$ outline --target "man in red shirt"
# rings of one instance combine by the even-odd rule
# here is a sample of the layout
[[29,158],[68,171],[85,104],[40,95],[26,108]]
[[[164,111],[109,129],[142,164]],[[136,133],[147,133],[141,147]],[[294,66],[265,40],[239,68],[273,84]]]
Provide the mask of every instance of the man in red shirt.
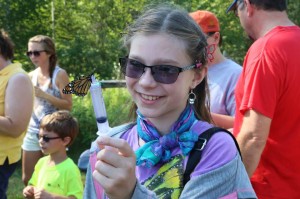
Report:
[[244,163],[253,186],[259,199],[276,198],[282,199],[289,198],[300,198],[300,152],[299,148],[300,138],[300,104],[298,99],[300,99],[300,61],[299,57],[300,47],[300,28],[293,23],[288,17],[286,12],[287,6],[286,0],[235,0],[228,9],[227,12],[233,10],[240,20],[242,26],[250,38],[255,41],[248,51],[243,64],[243,71],[237,84],[236,91],[236,109],[234,129],[234,133],[241,148]]

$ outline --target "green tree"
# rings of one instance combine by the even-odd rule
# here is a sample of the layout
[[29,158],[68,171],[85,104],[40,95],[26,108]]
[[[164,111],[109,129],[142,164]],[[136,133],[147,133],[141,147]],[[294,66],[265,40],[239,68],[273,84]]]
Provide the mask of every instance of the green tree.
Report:
[[28,38],[35,34],[46,34],[50,31],[49,26],[50,16],[47,12],[49,6],[45,0],[34,1],[32,0],[25,1],[21,0],[0,0],[0,10],[1,8],[0,17],[0,27],[7,31],[10,35],[16,46],[16,51],[15,56],[16,60],[20,61],[26,65],[25,69],[29,69],[28,63],[28,59],[26,58],[25,53],[27,48],[27,44]]
[[[241,64],[242,64],[245,54],[251,44],[241,27],[238,19],[232,13],[226,14],[225,11],[230,4],[231,0],[224,1],[220,0],[155,0],[113,0],[109,1],[97,0],[54,0],[50,1],[42,0],[0,0],[0,27],[8,31],[16,45],[16,52],[15,56],[16,60],[22,62],[27,71],[31,70],[35,67],[24,54],[27,49],[27,43],[29,38],[40,33],[54,37],[58,52],[59,64],[73,76],[77,76],[81,74],[87,74],[95,69],[96,73],[100,79],[115,79],[119,78],[118,57],[124,56],[126,52],[121,47],[121,40],[122,34],[127,24],[131,23],[143,9],[145,5],[152,4],[157,4],[166,2],[179,5],[191,12],[199,9],[208,10],[214,12],[220,20],[221,32],[223,39],[222,51],[229,57]],[[290,17],[296,24],[300,24],[300,0],[288,0],[288,13]]]
[[135,16],[142,7],[143,3],[136,4],[132,3],[137,1],[124,1],[120,0],[110,1],[91,1],[87,0],[77,1],[65,1],[61,0],[55,2],[55,10],[57,14],[55,16],[55,37],[59,53],[60,64],[65,68],[67,68],[69,73],[73,73],[75,75],[82,74],[86,74],[94,70],[99,75],[101,79],[116,79],[118,76],[116,69],[118,57],[125,53],[120,48],[121,45],[120,40],[123,30],[127,23],[132,21],[133,16]]
[[288,0],[288,14],[291,20],[299,26],[300,24],[300,17],[299,12],[300,14],[300,0]]

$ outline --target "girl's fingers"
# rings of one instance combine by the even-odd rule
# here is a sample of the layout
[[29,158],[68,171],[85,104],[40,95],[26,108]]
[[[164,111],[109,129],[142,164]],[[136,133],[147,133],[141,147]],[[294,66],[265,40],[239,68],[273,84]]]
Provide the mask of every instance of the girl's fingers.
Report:
[[133,169],[127,168],[116,168],[101,161],[97,161],[96,165],[95,166],[95,170],[92,175],[95,180],[100,183],[100,184],[104,189],[106,194],[110,195],[112,194],[113,195],[119,191],[124,189],[125,192],[129,190],[131,191],[135,185],[136,184],[135,169],[135,165],[131,168]]
[[104,184],[105,186],[105,181],[106,183],[109,179],[104,175],[97,170],[95,170],[92,174],[93,178],[97,180],[100,184],[101,186],[105,187]]
[[97,140],[98,145],[103,148],[103,144],[105,146],[109,146],[117,149],[123,156],[128,157],[135,156],[134,152],[133,151],[129,145],[125,140],[117,138],[114,138],[106,136],[99,136]]
[[120,168],[125,169],[133,167],[135,167],[135,161],[136,163],[135,155],[133,152],[133,156],[127,157],[123,156],[120,152],[110,149],[112,148],[106,149],[107,145],[104,150],[103,148],[97,155],[97,160],[101,162],[105,163],[111,166],[112,168],[109,169],[115,168],[114,169]]

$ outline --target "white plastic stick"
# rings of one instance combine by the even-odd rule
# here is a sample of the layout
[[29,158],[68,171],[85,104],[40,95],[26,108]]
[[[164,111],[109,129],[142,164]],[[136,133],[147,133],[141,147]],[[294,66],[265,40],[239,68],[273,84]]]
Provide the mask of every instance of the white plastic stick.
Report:
[[92,81],[90,89],[92,100],[93,105],[97,123],[98,130],[97,134],[100,135],[100,133],[103,134],[107,134],[110,129],[109,124],[107,119],[107,115],[104,101],[102,93],[101,83],[97,81],[93,74],[92,77]]

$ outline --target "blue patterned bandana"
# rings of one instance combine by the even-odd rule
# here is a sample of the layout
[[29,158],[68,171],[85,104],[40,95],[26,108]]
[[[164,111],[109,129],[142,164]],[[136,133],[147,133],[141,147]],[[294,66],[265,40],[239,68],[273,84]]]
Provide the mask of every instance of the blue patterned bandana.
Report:
[[182,113],[179,118],[174,124],[171,129],[171,132],[163,136],[160,135],[155,127],[138,111],[137,112],[138,115],[137,120],[137,130],[139,137],[146,143],[135,152],[137,158],[136,163],[138,165],[144,165],[150,168],[158,163],[163,162],[167,162],[171,157],[171,153],[172,149],[179,146],[184,156],[187,156],[194,146],[195,143],[198,139],[198,135],[190,130],[191,127],[197,120],[192,108],[189,104]]

